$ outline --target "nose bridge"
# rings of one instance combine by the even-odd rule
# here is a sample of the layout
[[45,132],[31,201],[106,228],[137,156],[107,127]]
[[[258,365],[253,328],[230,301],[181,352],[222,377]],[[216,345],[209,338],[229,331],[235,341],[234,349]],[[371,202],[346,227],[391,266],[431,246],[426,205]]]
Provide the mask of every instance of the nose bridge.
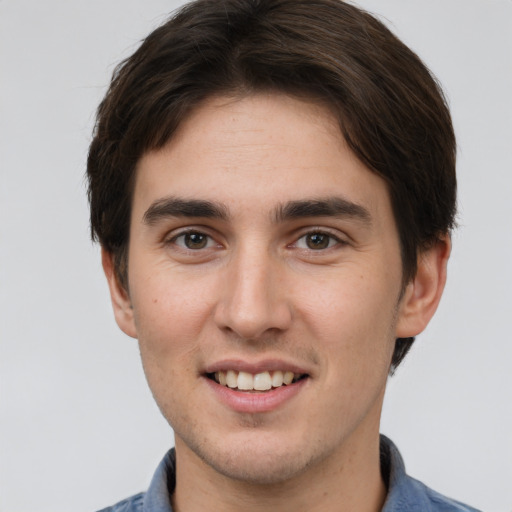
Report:
[[243,339],[256,339],[269,330],[285,330],[291,318],[291,314],[282,285],[281,271],[278,258],[269,251],[266,245],[255,240],[242,245],[235,251],[226,271],[226,280],[223,287],[223,293],[217,308],[217,320],[219,327],[235,332]]

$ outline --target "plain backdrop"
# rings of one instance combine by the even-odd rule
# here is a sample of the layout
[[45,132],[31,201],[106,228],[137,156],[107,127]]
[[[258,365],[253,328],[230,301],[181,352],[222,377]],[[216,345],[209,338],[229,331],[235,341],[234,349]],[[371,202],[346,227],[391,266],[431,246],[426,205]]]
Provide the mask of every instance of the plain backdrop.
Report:
[[[181,2],[158,0],[0,0],[0,476],[0,511],[27,512],[93,511],[146,488],[159,460],[173,443],[172,433],[154,404],[141,369],[136,342],[124,336],[115,325],[100,264],[99,251],[88,239],[88,213],[84,181],[85,160],[96,107],[104,93],[115,64],[135,50],[141,39]],[[409,473],[439,491],[490,512],[512,512],[512,345],[510,326],[512,315],[512,149],[512,1],[504,0],[362,0],[357,3],[377,14],[426,61],[444,86],[451,105],[459,145],[459,228],[455,234],[447,289],[436,317],[390,382],[382,422],[382,429],[401,449]]]

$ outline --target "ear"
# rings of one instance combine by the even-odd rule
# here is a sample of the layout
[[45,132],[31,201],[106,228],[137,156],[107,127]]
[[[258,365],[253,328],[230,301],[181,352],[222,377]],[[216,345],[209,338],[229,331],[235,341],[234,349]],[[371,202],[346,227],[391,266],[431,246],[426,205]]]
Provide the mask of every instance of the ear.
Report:
[[405,338],[415,336],[424,330],[433,316],[438,306],[445,286],[447,274],[447,264],[451,250],[451,238],[447,235],[438,241],[430,248],[420,253],[418,257],[418,262],[416,275],[407,285],[399,307],[396,331],[396,338]]
[[137,333],[134,320],[134,315],[128,291],[125,288],[119,281],[115,271],[112,253],[102,248],[101,252],[103,269],[108,283],[115,318],[118,325],[122,331],[130,337],[137,338]]

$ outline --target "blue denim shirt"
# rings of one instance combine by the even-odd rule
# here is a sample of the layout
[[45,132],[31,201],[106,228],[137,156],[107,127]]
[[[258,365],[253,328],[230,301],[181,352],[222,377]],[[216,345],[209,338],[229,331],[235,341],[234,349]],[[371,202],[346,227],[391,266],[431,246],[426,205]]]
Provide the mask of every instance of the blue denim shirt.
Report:
[[[443,496],[427,487],[420,482],[406,475],[403,460],[396,446],[386,436],[381,436],[381,464],[382,474],[388,488],[388,494],[382,512],[479,512],[478,510]],[[158,467],[147,492],[138,494],[115,505],[104,509],[98,512],[172,512],[170,497],[174,489],[175,481],[175,456],[173,448],[166,455]]]

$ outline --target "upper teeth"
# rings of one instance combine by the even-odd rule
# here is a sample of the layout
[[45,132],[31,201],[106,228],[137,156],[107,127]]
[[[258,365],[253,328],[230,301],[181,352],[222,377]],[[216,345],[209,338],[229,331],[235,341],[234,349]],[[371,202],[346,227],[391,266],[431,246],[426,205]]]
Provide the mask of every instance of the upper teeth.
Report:
[[301,374],[295,374],[290,371],[275,371],[271,372],[265,371],[254,375],[250,373],[242,371],[229,370],[227,371],[219,371],[214,374],[215,380],[222,385],[235,389],[247,391],[252,390],[263,391],[282,386],[291,384],[296,379],[300,378]]

